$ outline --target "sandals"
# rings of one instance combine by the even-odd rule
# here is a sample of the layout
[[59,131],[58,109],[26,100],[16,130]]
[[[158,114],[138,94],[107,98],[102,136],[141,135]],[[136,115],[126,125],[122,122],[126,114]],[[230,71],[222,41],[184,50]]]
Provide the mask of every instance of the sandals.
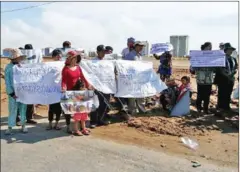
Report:
[[84,129],[83,131],[82,129],[82,134],[85,135],[90,135],[90,131],[86,129]]
[[76,131],[72,134],[75,136],[83,136],[83,135],[80,131]]

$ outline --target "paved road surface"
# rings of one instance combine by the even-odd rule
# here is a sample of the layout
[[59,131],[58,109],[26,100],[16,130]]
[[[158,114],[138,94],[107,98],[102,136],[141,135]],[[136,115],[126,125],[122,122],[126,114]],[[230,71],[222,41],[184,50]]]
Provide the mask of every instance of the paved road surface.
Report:
[[167,155],[163,153],[132,146],[119,144],[112,142],[97,139],[93,136],[85,137],[73,137],[66,135],[61,131],[45,131],[45,127],[46,119],[40,119],[41,123],[34,127],[30,126],[28,134],[24,134],[18,133],[11,136],[4,136],[4,130],[6,129],[6,125],[2,123],[1,134],[1,172],[237,172],[237,169],[225,168],[220,168],[214,165],[202,163],[202,167],[195,168],[191,167],[191,162],[182,158]]

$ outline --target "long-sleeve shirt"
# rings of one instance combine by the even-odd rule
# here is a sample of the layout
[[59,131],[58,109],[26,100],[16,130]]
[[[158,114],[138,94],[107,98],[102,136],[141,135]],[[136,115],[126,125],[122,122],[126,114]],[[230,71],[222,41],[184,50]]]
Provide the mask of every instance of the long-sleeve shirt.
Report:
[[127,54],[124,59],[125,60],[130,60],[135,61],[142,60],[142,57],[140,53],[138,53],[134,50],[133,50]]
[[5,77],[6,91],[8,95],[14,94],[13,79],[13,68],[14,64],[12,63],[10,63],[6,66],[5,71]]
[[65,88],[67,90],[72,90],[73,88],[76,84],[79,79],[85,83],[85,87],[88,87],[89,85],[83,74],[83,73],[80,67],[78,65],[75,70],[71,70],[69,67],[65,66],[62,71],[62,88]]

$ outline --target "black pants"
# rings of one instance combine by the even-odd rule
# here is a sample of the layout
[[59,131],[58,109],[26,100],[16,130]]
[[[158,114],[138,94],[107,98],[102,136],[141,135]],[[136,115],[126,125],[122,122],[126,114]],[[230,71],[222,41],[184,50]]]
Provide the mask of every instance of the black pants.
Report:
[[167,110],[168,101],[167,103],[165,95],[162,94],[160,97],[160,102],[162,106],[163,110]]
[[100,92],[100,93],[97,91],[95,91],[95,93],[98,97],[99,101],[99,106],[95,112],[91,112],[90,115],[90,123],[93,124],[97,124],[104,120],[105,116],[105,113],[108,107],[104,100],[106,100],[108,103],[110,99],[110,94],[105,94]]
[[204,103],[203,107],[206,112],[208,109],[209,104],[210,100],[211,91],[212,89],[212,85],[203,85],[197,84],[197,98],[196,103],[197,109],[201,110],[202,108],[202,101],[204,102],[203,105]]
[[234,84],[234,82],[223,82],[218,84],[218,108],[226,110],[230,110],[230,106],[231,96],[233,90]]
[[124,106],[127,106],[128,102],[128,99],[127,98],[123,98],[117,97],[115,98],[117,103],[117,107],[121,110],[124,109]]
[[27,121],[32,120],[34,111],[34,105],[27,105],[26,117]]
[[50,104],[49,107],[48,114],[48,118],[49,122],[52,122],[53,121],[54,113],[56,115],[56,119],[54,119],[58,122],[60,119],[60,118],[62,111],[60,103],[56,103],[54,104]]

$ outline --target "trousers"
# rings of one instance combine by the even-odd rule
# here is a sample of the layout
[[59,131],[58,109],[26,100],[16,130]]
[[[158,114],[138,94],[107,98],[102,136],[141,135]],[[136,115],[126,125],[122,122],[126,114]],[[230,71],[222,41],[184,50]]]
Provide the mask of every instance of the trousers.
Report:
[[205,85],[197,84],[197,96],[196,105],[198,109],[202,109],[202,103],[203,101],[203,106],[204,110],[208,110],[209,102],[210,102],[210,98],[212,87],[212,85]]
[[230,106],[231,96],[233,90],[234,84],[234,82],[223,82],[219,84],[218,85],[218,102],[217,104],[218,108],[226,110],[230,110]]
[[16,119],[18,111],[19,111],[21,123],[21,125],[25,125],[26,115],[27,105],[24,104],[19,102],[16,102],[16,100],[10,96],[8,96],[8,101],[9,99],[8,106],[9,113],[8,120],[8,126],[10,127],[14,127],[16,124]]
[[48,118],[49,122],[52,122],[53,121],[54,113],[56,116],[56,121],[59,121],[60,119],[60,118],[62,111],[60,103],[56,103],[54,104],[50,104],[49,107],[48,114]]

